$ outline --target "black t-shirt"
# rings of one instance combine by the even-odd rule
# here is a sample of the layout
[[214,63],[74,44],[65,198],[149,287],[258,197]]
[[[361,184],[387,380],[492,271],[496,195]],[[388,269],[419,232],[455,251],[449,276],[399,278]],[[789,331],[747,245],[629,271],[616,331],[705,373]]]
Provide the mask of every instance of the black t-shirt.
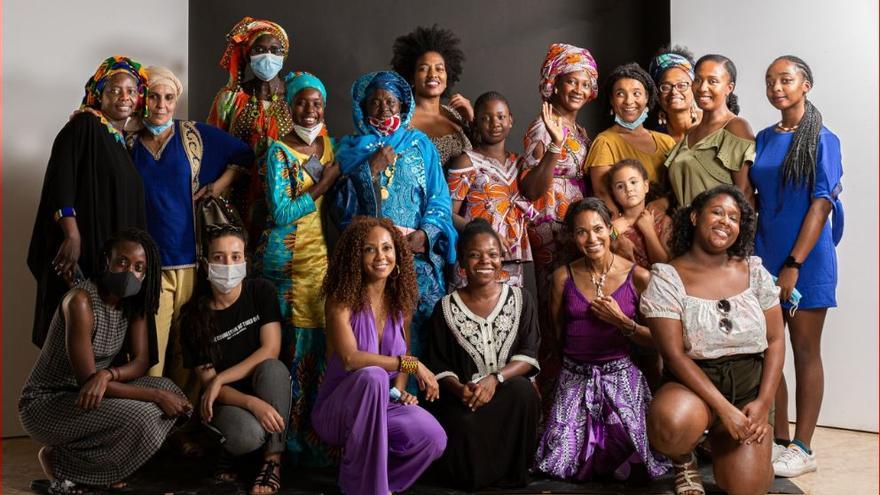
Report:
[[[213,363],[206,351],[188,346],[184,346],[183,359],[185,367],[191,368],[210,363],[218,373],[238,364],[255,352],[260,346],[260,329],[265,324],[281,321],[281,315],[275,287],[267,280],[258,278],[250,279],[244,279],[240,297],[228,308],[213,311],[217,333],[214,339],[219,349],[219,360]],[[228,385],[240,390],[250,390],[250,379],[247,378]]]

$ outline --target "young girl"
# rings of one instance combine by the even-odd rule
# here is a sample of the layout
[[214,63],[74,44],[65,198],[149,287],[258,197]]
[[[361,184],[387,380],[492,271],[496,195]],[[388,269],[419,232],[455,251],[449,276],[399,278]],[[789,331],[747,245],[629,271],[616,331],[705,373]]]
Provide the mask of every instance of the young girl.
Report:
[[[468,222],[476,218],[485,218],[501,238],[503,253],[503,266],[500,278],[508,284],[519,287],[523,286],[523,263],[531,262],[532,256],[528,237],[525,229],[526,223],[537,215],[535,208],[519,192],[517,176],[517,155],[505,149],[506,139],[513,125],[513,120],[506,98],[497,92],[486,92],[476,100],[476,146],[474,150],[467,150],[453,163],[447,179],[452,199],[453,222],[458,231],[462,231]],[[456,288],[465,287],[466,281],[461,269],[457,266],[453,283]]]
[[664,213],[657,215],[646,209],[646,196],[649,190],[649,178],[647,170],[639,160],[627,158],[617,162],[610,169],[607,175],[608,188],[615,203],[620,212],[619,216],[613,220],[612,225],[619,237],[614,245],[614,251],[648,270],[653,263],[669,261],[668,245],[671,231],[671,219]]

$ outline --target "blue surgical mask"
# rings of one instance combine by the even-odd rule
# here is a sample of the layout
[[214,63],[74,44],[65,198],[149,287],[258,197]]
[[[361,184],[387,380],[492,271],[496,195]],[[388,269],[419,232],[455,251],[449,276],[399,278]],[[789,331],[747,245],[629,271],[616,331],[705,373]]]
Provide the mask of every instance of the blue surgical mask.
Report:
[[269,53],[252,55],[250,59],[250,67],[254,74],[262,81],[269,81],[275,77],[280,71],[283,65],[283,58],[282,56]]
[[157,125],[151,124],[145,120],[143,123],[146,129],[154,135],[158,135],[165,131],[173,125],[174,121],[173,119],[169,119],[166,123]]
[[623,121],[615,112],[615,123],[621,126],[630,130],[634,130],[640,126],[644,123],[648,116],[648,111],[647,106],[643,111],[641,115],[634,121],[630,123]]

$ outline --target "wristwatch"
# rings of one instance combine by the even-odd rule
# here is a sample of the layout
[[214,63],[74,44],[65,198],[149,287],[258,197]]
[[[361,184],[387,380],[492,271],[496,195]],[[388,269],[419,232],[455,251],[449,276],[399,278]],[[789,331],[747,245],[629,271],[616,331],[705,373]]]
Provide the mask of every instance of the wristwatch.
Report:
[[502,372],[500,371],[496,373],[494,373],[499,384],[500,385],[504,383],[505,379]]
[[786,267],[794,268],[799,270],[801,268],[802,264],[802,263],[797,262],[793,256],[788,256],[783,263],[783,266]]

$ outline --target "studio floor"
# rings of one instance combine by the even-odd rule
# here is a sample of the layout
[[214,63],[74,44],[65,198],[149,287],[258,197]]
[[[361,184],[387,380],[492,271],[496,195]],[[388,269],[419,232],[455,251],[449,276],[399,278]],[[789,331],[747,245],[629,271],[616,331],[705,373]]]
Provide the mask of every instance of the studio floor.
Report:
[[[771,493],[804,493],[810,495],[834,495],[838,494],[857,495],[878,493],[878,434],[819,427],[815,435],[813,444],[818,456],[819,471],[791,480],[776,479]],[[247,493],[248,484],[217,484],[209,482],[210,466],[192,465],[192,461],[183,462],[171,454],[162,454],[132,478],[132,489],[127,493],[221,494]],[[40,445],[28,438],[2,440],[2,494],[9,495],[34,493],[29,490],[31,480],[45,478],[35,456]],[[671,480],[662,480],[647,486],[631,486],[597,483],[578,485],[547,480],[537,480],[528,487],[514,492],[523,494],[536,493],[642,494],[672,494]],[[282,494],[339,493],[334,487],[333,470],[318,470],[307,473],[299,471],[286,476],[287,481]],[[461,493],[418,485],[407,494],[441,495]],[[706,483],[710,493],[718,493],[711,484]],[[703,466],[704,475],[710,475],[710,466]]]

